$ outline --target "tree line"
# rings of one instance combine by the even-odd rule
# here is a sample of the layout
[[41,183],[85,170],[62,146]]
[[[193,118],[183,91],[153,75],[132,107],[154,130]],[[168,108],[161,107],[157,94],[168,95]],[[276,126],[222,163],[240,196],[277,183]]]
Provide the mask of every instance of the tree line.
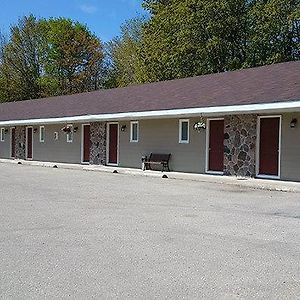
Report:
[[31,15],[23,17],[16,25],[11,27],[11,33],[8,41],[2,34],[0,45],[0,101],[15,101],[82,92],[97,89],[101,86],[99,74],[103,58],[103,46],[98,38],[91,33],[86,26],[68,19],[38,19]]
[[30,99],[89,91],[105,88],[121,87],[130,85],[208,74],[295,60],[300,60],[300,0],[144,0],[142,5],[147,12],[147,16],[130,19],[122,25],[120,35],[105,44],[84,25],[68,19],[38,19],[31,15],[23,17],[17,24],[12,26],[9,38],[0,37],[0,102]]

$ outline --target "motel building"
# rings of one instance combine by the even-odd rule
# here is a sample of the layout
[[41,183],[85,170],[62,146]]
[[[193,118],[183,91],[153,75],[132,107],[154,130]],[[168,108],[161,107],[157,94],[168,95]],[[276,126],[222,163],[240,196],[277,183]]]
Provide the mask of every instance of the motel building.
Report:
[[232,176],[240,176],[300,181],[300,62],[291,62],[243,70],[148,84],[80,94],[0,104],[0,159],[27,160],[113,166],[136,168],[142,168],[142,158],[151,154],[169,155],[169,166],[171,171]]

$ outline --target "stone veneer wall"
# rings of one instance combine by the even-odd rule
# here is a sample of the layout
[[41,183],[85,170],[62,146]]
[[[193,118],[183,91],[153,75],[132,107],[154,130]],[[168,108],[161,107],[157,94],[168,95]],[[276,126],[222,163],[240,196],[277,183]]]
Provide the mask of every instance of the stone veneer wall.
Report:
[[15,149],[16,159],[26,159],[26,127],[24,126],[20,127],[16,127],[15,132]]
[[95,122],[90,124],[90,139],[91,143],[90,148],[90,164],[99,165],[105,165],[106,163],[106,123],[104,122]]
[[224,147],[224,174],[229,175],[247,177],[255,177],[255,170],[257,129],[257,115],[235,115],[231,116],[225,117],[225,124]]

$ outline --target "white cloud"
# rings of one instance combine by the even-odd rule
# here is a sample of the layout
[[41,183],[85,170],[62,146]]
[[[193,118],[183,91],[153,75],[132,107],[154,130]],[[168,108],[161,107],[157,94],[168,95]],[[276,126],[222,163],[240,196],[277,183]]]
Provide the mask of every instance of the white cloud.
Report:
[[96,6],[87,4],[83,4],[78,7],[85,13],[91,14],[95,13],[98,9]]

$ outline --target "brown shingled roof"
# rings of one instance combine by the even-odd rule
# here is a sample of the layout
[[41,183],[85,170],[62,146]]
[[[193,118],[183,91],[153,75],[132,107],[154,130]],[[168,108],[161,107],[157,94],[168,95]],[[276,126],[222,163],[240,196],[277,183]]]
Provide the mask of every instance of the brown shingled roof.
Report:
[[72,95],[0,104],[0,121],[35,119],[42,118],[65,117],[99,114],[180,109],[249,104],[257,104],[300,100],[300,62],[290,62],[237,71],[202,76],[127,87]]

